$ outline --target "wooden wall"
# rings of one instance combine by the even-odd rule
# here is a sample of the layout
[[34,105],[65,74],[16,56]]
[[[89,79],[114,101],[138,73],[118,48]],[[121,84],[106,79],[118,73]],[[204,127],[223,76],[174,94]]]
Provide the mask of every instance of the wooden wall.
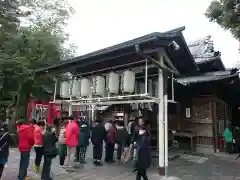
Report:
[[192,102],[190,109],[191,117],[189,118],[184,117],[184,120],[185,122],[183,127],[185,132],[186,131],[195,132],[197,135],[197,142],[195,143],[200,144],[210,145],[212,144],[212,140],[211,142],[213,136],[212,129],[212,117],[211,100],[208,98],[195,98],[197,99],[193,99]]
[[[197,135],[197,141],[196,143],[200,145],[213,145],[215,149],[215,140],[221,128],[219,128],[220,121],[224,121],[224,122],[229,119],[229,108],[224,101],[223,101],[219,99],[213,95],[209,95],[207,96],[200,96],[196,98],[193,98],[190,103],[184,105],[181,109],[183,117],[178,119],[180,119],[179,125],[180,123],[180,131],[184,131],[195,132]],[[190,108],[191,116],[190,118],[187,118],[185,114],[185,108]]]

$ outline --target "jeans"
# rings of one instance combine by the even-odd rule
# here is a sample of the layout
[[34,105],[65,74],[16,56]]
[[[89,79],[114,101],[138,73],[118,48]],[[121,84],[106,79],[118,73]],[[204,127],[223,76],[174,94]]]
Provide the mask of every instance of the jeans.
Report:
[[41,180],[51,180],[50,174],[51,170],[51,166],[53,157],[51,156],[46,156],[45,154],[44,158],[43,169],[42,168]]
[[25,180],[27,174],[27,170],[29,165],[30,152],[21,152],[20,161],[19,169],[18,180]]
[[35,164],[36,166],[40,166],[42,157],[43,155],[43,147],[34,147],[36,154],[35,160]]
[[124,144],[117,144],[117,160],[120,160],[121,158],[121,156],[124,151]]
[[102,158],[103,144],[95,144],[97,145],[93,145],[93,159],[97,161],[100,161]]
[[4,168],[4,164],[0,164],[0,179],[1,179]]
[[108,142],[106,143],[105,152],[105,162],[109,162],[113,161],[114,149],[114,143],[110,143]]
[[233,144],[231,143],[226,143],[226,149],[229,154],[232,154],[233,152]]
[[60,162],[60,166],[63,166],[64,165],[66,156],[65,155],[61,155],[60,157],[59,155]]
[[64,144],[59,144],[59,148],[58,146],[59,150],[59,154],[60,166],[63,166],[65,163],[65,159],[67,155],[67,146]]
[[126,147],[127,146],[128,148],[131,144],[132,136],[132,134],[128,134],[127,139]]
[[142,177],[143,179],[144,180],[148,180],[148,178],[146,174],[146,169],[138,169],[137,172],[136,176],[136,180],[141,180]]

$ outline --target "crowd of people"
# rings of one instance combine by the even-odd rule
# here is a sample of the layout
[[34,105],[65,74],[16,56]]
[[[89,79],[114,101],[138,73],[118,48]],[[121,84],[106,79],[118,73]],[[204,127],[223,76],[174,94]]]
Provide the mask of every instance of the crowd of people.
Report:
[[[33,121],[28,121],[21,119],[17,122],[18,142],[18,147],[20,154],[20,159],[18,176],[18,180],[23,180],[28,179],[27,172],[29,165],[31,151],[34,147],[35,155],[35,159],[33,168],[35,172],[41,174],[41,180],[50,180],[52,179],[50,175],[52,160],[58,156],[59,156],[59,168],[73,169],[75,163],[83,164],[87,163],[85,158],[88,146],[92,142],[93,154],[93,164],[97,166],[102,166],[102,158],[104,146],[105,143],[105,163],[115,163],[114,152],[116,148],[116,159],[118,163],[122,162],[122,156],[126,149],[133,154],[134,162],[134,172],[136,172],[136,180],[142,179],[147,180],[146,172],[151,163],[150,146],[150,132],[143,119],[140,117],[130,121],[126,128],[123,121],[110,121],[106,123],[101,119],[95,120],[91,126],[86,117],[82,117],[79,119],[75,119],[71,116],[61,120],[59,129],[55,126],[49,124],[44,120]],[[8,160],[9,150],[9,136],[7,126],[3,124],[0,124],[0,178],[1,178],[4,167]],[[43,160],[43,164],[41,169],[42,158]]]

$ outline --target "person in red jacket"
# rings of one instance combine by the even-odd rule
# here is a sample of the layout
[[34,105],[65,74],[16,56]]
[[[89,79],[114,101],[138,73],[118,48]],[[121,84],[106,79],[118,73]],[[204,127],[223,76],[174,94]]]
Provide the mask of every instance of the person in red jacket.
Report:
[[75,121],[73,117],[69,117],[69,122],[67,126],[66,127],[66,140],[65,142],[67,146],[67,165],[70,167],[72,167],[73,159],[72,160],[72,155],[75,154],[76,148],[78,144],[78,140],[80,133],[80,129],[78,125],[76,119]]
[[41,170],[40,169],[41,160],[43,155],[43,137],[45,125],[45,122],[43,121],[38,121],[35,126],[34,129],[34,147],[36,155],[35,158],[34,170],[36,173],[40,173]]
[[18,131],[18,147],[21,154],[20,159],[19,169],[18,180],[25,180],[27,175],[27,170],[29,165],[30,153],[31,149],[34,144],[34,138],[33,134],[34,130],[34,126],[33,126],[32,122],[28,122],[24,120],[20,120],[18,123],[19,126]]

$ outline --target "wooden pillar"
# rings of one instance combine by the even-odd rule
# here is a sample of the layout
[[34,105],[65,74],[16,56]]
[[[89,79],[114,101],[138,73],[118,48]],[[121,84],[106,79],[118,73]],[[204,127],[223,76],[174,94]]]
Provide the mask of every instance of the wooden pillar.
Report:
[[181,105],[178,101],[177,106],[177,130],[180,130],[181,128],[182,115],[181,112]]
[[[158,101],[159,99],[158,106],[158,143],[159,153],[158,164],[159,168],[158,169],[159,175],[165,175],[165,164],[164,159],[165,161],[164,154],[165,156],[164,149],[164,83],[163,70],[159,68],[158,69]],[[160,56],[160,61],[163,65],[163,56]]]
[[215,154],[216,152],[216,124],[217,120],[216,111],[216,103],[217,102],[213,101],[211,103],[211,110],[212,124],[212,130],[213,136],[212,134],[213,138],[213,147]]
[[124,118],[123,116],[124,120],[123,118],[125,127],[129,126],[128,125],[129,117],[127,112],[126,114],[124,110]]
[[224,121],[224,131],[227,125],[226,124],[226,123],[228,120],[228,107],[226,103],[224,105],[224,118],[225,116]]
[[168,94],[167,87],[168,77],[166,73],[164,76],[164,152],[165,154],[164,156],[165,176],[169,175],[168,174]]

